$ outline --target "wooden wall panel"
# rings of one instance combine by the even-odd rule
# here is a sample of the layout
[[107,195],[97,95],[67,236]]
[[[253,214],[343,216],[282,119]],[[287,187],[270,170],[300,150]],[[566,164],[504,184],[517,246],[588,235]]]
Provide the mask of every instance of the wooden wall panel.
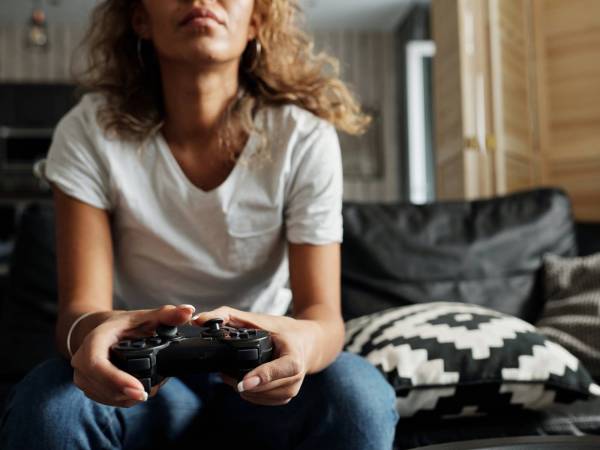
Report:
[[567,8],[561,3],[546,1],[541,4],[540,8],[545,57],[545,79],[548,96],[548,129],[549,145],[546,150],[552,157],[561,156],[566,152],[578,154],[592,154],[600,148],[600,73],[600,2],[593,0],[572,0]]
[[600,221],[600,216],[599,212],[600,206],[600,153],[593,158],[566,160],[562,159],[554,160],[547,160],[546,175],[551,180],[553,185],[558,185],[567,190],[573,202],[574,213],[578,220],[589,221]]
[[544,183],[562,186],[569,192],[578,219],[600,221],[600,17],[600,2],[596,0],[534,0],[535,14],[536,45],[538,54],[537,74],[540,100],[540,144],[545,162]]
[[533,166],[534,164],[529,156],[522,157],[517,153],[508,156],[506,160],[506,170],[509,175],[507,178],[507,192],[512,192],[524,190],[532,188],[533,180],[535,173]]

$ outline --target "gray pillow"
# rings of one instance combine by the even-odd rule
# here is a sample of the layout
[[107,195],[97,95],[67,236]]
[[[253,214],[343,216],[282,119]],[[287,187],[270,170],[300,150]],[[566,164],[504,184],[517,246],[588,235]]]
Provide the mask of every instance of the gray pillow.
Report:
[[548,255],[544,256],[545,288],[547,302],[542,317],[536,324],[540,332],[550,339],[565,347],[581,361],[595,379],[600,379],[600,253],[584,257],[565,258],[554,255]]

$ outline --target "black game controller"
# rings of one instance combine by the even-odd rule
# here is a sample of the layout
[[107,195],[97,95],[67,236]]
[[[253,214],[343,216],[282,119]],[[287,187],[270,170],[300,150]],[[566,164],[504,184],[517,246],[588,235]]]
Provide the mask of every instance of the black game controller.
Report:
[[139,379],[142,383],[146,392],[150,392],[151,387],[160,383],[165,377],[186,375],[201,372],[222,372],[239,380],[247,373],[256,367],[271,360],[273,352],[271,337],[267,331],[254,329],[224,327],[222,319],[214,319],[206,322],[203,327],[193,326],[185,326],[180,329],[174,326],[159,325],[155,336],[121,341],[110,348],[110,360],[115,366]]

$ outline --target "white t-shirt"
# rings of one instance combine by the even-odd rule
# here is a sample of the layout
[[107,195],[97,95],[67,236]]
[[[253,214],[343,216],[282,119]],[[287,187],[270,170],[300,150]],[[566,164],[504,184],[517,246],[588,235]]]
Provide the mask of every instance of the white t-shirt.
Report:
[[[341,153],[337,134],[331,124],[294,105],[267,107],[258,113],[255,123],[266,131],[271,160],[262,165],[237,163],[227,179],[219,187],[207,192],[192,184],[179,166],[160,131],[148,138],[144,145],[108,137],[97,121],[96,112],[104,97],[96,93],[83,96],[80,102],[62,118],[56,128],[43,171],[46,178],[67,194],[93,206],[110,211],[114,254],[114,295],[133,309],[156,307],[165,304],[193,304],[201,312],[225,305],[248,311],[280,315],[287,311],[292,296],[289,286],[287,242],[318,244],[342,242],[343,230],[341,210],[343,185]],[[246,159],[256,150],[261,137],[254,131],[242,152],[241,160]]]

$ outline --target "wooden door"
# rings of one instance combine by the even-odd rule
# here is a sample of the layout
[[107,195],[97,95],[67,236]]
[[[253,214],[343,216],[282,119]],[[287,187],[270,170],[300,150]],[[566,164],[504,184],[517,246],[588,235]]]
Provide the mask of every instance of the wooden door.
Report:
[[541,157],[534,132],[537,127],[535,121],[535,79],[533,75],[533,42],[531,4],[530,0],[489,0],[488,5],[491,81],[492,90],[491,99],[493,107],[493,133],[488,136],[488,147],[494,152],[495,168],[495,193],[504,194],[533,187],[539,184]]
[[437,198],[442,199],[472,199],[494,195],[494,162],[486,147],[486,136],[491,125],[487,40],[481,38],[486,35],[485,0],[459,0],[455,1],[433,0],[432,9],[432,23],[433,35],[436,46],[436,56],[434,60],[434,101],[435,117]]

